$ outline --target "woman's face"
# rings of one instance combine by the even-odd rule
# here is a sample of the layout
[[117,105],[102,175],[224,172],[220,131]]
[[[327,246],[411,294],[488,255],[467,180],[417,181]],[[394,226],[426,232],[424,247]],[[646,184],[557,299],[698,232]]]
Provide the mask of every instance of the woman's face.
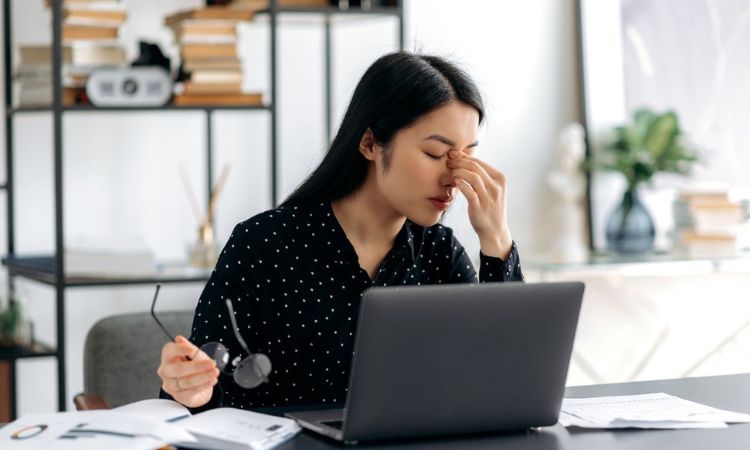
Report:
[[463,103],[453,101],[448,104],[426,115],[411,127],[401,130],[395,135],[391,145],[388,166],[383,171],[383,152],[378,150],[375,160],[376,169],[375,173],[377,185],[380,192],[396,211],[418,225],[427,226],[435,225],[458,193],[454,177],[446,165],[448,150],[456,150],[471,155],[477,145],[477,138],[479,115],[475,109]]

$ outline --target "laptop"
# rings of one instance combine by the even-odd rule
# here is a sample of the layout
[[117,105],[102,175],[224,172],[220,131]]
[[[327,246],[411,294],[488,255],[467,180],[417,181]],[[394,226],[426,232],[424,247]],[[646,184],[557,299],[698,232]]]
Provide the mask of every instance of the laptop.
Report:
[[346,443],[372,440],[518,430],[555,425],[558,420],[584,289],[583,283],[494,283],[371,288],[365,292],[361,304],[345,409],[286,413],[287,417],[297,420],[302,427]]

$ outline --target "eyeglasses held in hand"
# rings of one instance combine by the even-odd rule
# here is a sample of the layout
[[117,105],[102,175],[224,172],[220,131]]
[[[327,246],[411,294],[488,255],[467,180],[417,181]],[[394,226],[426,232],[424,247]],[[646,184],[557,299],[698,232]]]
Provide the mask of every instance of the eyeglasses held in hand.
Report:
[[[268,376],[271,371],[271,362],[266,355],[258,353],[252,353],[240,334],[238,329],[232,304],[230,299],[226,299],[226,305],[228,310],[233,332],[238,342],[248,355],[242,359],[237,355],[229,365],[230,356],[226,347],[218,342],[209,342],[202,345],[198,351],[202,351],[215,361],[217,367],[223,375],[232,375],[235,383],[244,388],[249,389],[254,388],[265,382],[268,382]],[[151,315],[170,340],[174,343],[175,339],[166,329],[155,314],[155,304],[161,287],[157,284],[151,307]],[[187,359],[193,360],[198,352]]]

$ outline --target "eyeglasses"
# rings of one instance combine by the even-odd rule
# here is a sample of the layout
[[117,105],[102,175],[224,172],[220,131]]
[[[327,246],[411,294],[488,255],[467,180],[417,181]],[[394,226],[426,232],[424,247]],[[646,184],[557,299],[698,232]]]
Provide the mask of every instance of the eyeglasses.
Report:
[[[223,375],[232,375],[236,384],[247,389],[255,388],[261,384],[268,381],[268,376],[271,371],[271,362],[266,355],[258,353],[252,353],[239,333],[231,300],[225,300],[235,338],[248,355],[244,358],[236,357],[229,363],[230,356],[226,347],[218,342],[210,342],[203,344],[195,354],[187,359],[193,360],[199,351],[203,352],[215,361],[217,367]],[[157,284],[151,307],[151,315],[170,340],[174,343],[175,339],[166,329],[155,314],[155,305],[161,286]]]

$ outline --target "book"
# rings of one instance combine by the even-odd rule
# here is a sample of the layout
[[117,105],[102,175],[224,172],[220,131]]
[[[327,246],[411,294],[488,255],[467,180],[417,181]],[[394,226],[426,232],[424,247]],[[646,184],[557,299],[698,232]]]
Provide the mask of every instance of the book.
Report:
[[223,7],[211,7],[207,7],[183,11],[170,15],[165,18],[165,25],[172,26],[186,20],[206,19],[210,20],[241,21],[250,21],[254,16],[253,11],[231,9]]
[[[52,103],[52,85],[51,81],[42,83],[35,82],[31,83],[25,82],[18,83],[15,99],[16,106],[23,107],[49,107]],[[71,105],[88,103],[84,87],[63,87],[62,92],[62,105]]]
[[182,45],[197,44],[229,44],[236,45],[238,38],[236,35],[223,35],[201,34],[189,33],[191,34],[186,34],[176,35],[176,42]]
[[178,106],[210,106],[214,105],[219,106],[259,106],[263,105],[263,95],[260,93],[243,93],[241,94],[205,94],[201,95],[195,94],[179,94],[174,96],[174,104]]
[[706,255],[710,256],[735,254],[738,250],[738,239],[736,235],[698,233],[691,230],[684,230],[681,234],[681,238],[680,245],[688,254],[696,256],[702,256]]
[[73,277],[121,277],[125,278],[154,276],[156,272],[156,264],[153,252],[142,238],[136,235],[112,235],[110,236],[83,236],[71,238],[64,250],[64,261],[66,275]]
[[704,186],[680,192],[674,204],[675,229],[674,234],[677,244],[689,253],[699,255],[705,255],[734,253],[746,245],[750,204],[738,197],[736,192],[726,186],[718,185],[714,186]]
[[[62,64],[77,67],[111,67],[124,65],[126,62],[126,58],[124,50],[121,45],[116,44],[92,42],[77,42],[66,44],[62,46]],[[48,45],[23,45],[18,48],[19,52],[19,65],[51,65],[52,59],[52,48]]]
[[89,26],[70,24],[63,24],[62,29],[62,40],[87,40],[116,39],[118,38],[118,27],[104,26]]
[[191,434],[196,440],[184,442],[172,442],[181,448],[191,448],[211,450],[267,450],[275,447],[297,435],[302,430],[294,420],[233,408],[226,407],[213,409],[192,415],[186,407],[172,400],[162,399],[148,399],[122,406],[113,410],[117,412],[152,418],[174,425]]
[[195,34],[202,35],[224,35],[237,36],[237,29],[236,22],[232,21],[198,20],[184,20],[173,26],[173,30],[178,39],[183,35]]
[[63,20],[65,24],[89,26],[97,26],[116,27],[124,23],[127,18],[127,11],[124,9],[119,9],[67,8],[63,12]]
[[107,277],[128,278],[151,277],[156,274],[156,266],[153,255],[149,253],[115,253],[107,251],[68,249],[64,253],[65,274],[72,277]]
[[199,95],[222,94],[228,94],[233,95],[242,93],[242,82],[224,83],[198,83],[191,81],[182,82],[182,90],[178,89],[178,93],[191,95],[195,94]]
[[243,80],[243,74],[241,70],[205,70],[201,69],[192,71],[190,77],[190,84],[235,84],[241,87]]
[[712,199],[702,198],[693,198],[688,203],[688,209],[691,219],[692,227],[696,232],[706,234],[722,234],[735,236],[743,222],[744,216],[743,206],[739,203],[725,199],[714,198]]
[[[51,85],[52,81],[52,69],[50,65],[27,65],[23,66],[19,66],[14,75],[15,81],[25,86],[29,86],[33,83],[47,84]],[[61,73],[62,87],[84,87],[91,73],[89,69],[78,68],[67,66],[63,66]]]
[[[62,0],[63,7],[74,6],[94,6],[98,7],[114,5],[118,5],[120,4],[119,0]],[[50,8],[52,5],[52,0],[44,0],[46,7]]]
[[196,59],[225,58],[232,58],[237,56],[237,49],[235,44],[189,44],[181,45],[181,55],[183,59]]
[[241,61],[236,58],[212,58],[210,59],[195,59],[184,61],[184,70],[190,73],[201,70],[220,70],[241,71],[242,69]]

